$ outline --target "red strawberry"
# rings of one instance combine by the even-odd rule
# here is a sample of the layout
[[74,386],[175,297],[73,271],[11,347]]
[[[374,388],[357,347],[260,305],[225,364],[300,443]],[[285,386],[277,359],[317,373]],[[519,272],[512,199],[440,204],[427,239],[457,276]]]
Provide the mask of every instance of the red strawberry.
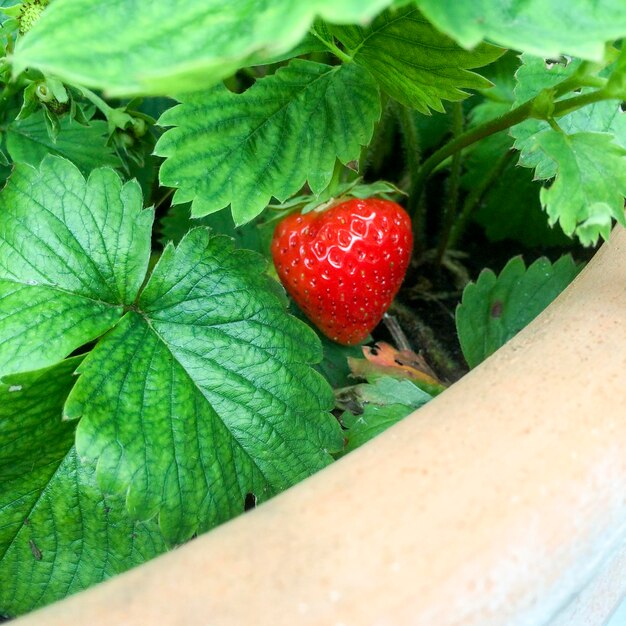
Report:
[[322,212],[313,211],[303,215],[298,212],[291,214],[278,224],[272,240],[272,255],[279,276],[287,291],[304,312],[326,336],[342,344],[353,345],[363,341],[380,320],[400,288],[408,266],[413,242],[410,218],[401,206],[391,201],[371,198],[365,200],[351,199]]

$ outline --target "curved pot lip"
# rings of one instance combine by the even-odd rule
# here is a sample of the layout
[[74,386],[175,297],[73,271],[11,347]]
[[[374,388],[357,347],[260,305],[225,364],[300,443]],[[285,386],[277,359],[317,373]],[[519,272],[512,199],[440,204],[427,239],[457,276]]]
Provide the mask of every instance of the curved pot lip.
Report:
[[[439,397],[367,445],[262,506],[165,555],[98,586],[19,620],[17,624],[64,625],[74,620],[96,626],[113,624],[256,624],[402,625],[406,624],[483,626],[548,623],[596,574],[626,540],[626,419],[626,387],[621,376],[626,360],[626,231],[618,227],[584,271],[539,318],[498,352]],[[626,591],[626,580],[611,582],[619,587]]]

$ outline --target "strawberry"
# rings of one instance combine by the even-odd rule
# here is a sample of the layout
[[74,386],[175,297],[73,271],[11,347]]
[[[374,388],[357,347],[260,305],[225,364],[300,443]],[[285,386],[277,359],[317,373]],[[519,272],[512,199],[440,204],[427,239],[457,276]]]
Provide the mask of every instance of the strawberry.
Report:
[[379,322],[398,291],[407,270],[413,242],[410,218],[401,206],[388,200],[370,198],[366,199],[350,199],[323,212],[313,211],[303,215],[298,212],[291,214],[279,223],[274,233],[271,249],[274,262],[279,276],[287,291],[303,311],[323,333],[336,342],[350,346],[362,342]]

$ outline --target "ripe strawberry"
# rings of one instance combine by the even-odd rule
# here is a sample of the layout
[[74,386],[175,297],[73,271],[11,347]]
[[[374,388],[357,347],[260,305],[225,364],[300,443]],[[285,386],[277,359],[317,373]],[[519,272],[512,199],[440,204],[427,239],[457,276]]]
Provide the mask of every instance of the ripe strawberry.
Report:
[[271,246],[273,259],[279,276],[287,291],[304,312],[326,336],[342,344],[353,345],[363,341],[380,320],[398,291],[407,270],[413,242],[410,218],[401,206],[388,200],[370,198],[365,200],[350,199],[323,212],[313,211],[303,215],[296,211],[281,221],[275,230]]

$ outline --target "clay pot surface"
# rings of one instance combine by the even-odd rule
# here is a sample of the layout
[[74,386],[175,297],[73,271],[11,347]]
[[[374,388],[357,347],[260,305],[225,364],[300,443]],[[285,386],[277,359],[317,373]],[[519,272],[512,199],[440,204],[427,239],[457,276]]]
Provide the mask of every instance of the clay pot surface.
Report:
[[539,626],[570,618],[562,624],[603,624],[625,590],[626,505],[626,231],[618,229],[576,280],[547,311],[502,349],[442,395],[366,446],[264,505],[166,555],[99,586],[22,619],[18,625],[52,626],[76,623],[92,626],[163,624],[181,626],[209,625],[448,626]]

